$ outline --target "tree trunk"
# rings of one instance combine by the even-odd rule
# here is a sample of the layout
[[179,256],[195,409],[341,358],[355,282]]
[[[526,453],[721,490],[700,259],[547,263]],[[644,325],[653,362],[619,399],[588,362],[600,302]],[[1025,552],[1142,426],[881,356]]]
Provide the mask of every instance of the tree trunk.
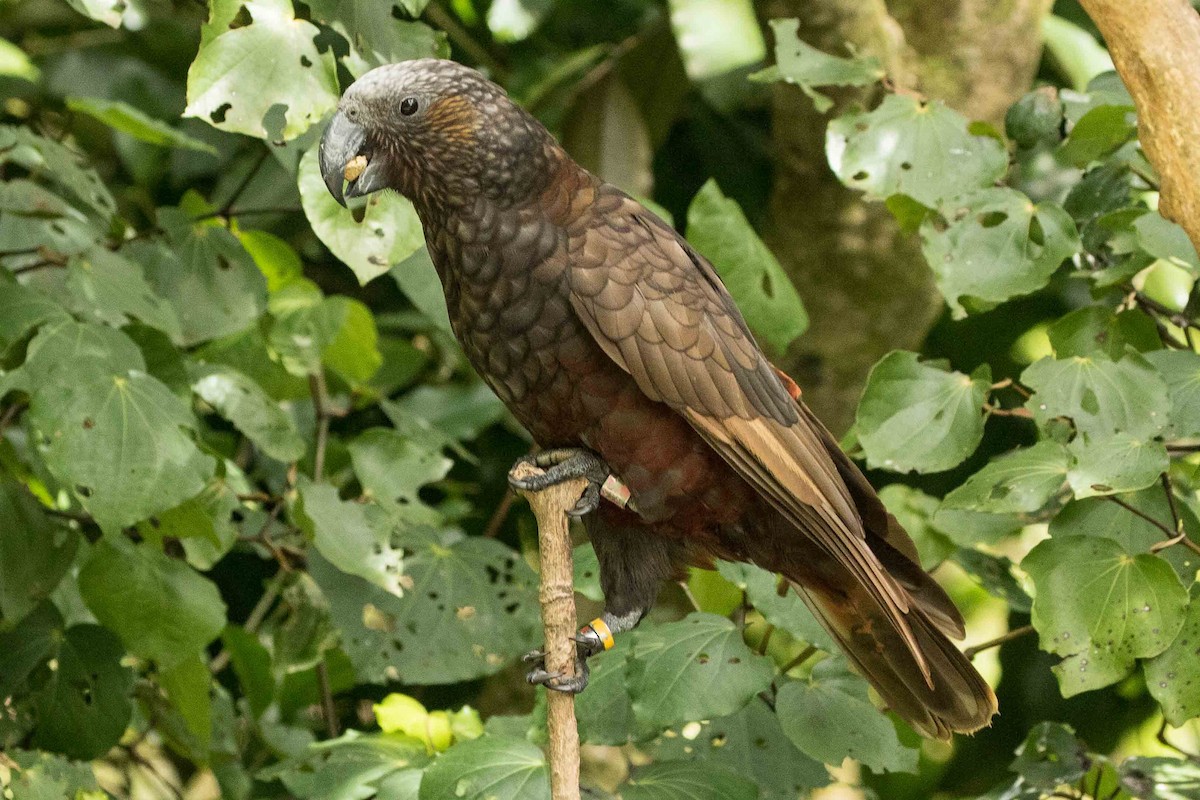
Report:
[[[851,426],[861,390],[872,364],[893,348],[917,349],[944,306],[914,237],[903,235],[885,207],[843,187],[828,168],[823,147],[827,117],[819,114],[798,88],[780,83],[774,93],[774,128],[777,162],[766,240],[799,288],[812,320],[810,330],[792,347],[785,364],[804,388],[807,403],[839,435]],[[822,50],[844,55],[848,42],[856,51],[878,57],[896,86],[941,99],[969,117],[1000,124],[1009,105],[1030,87],[1041,55],[1040,25],[1053,0],[840,0],[766,0],[761,7],[767,17],[799,17],[801,37]],[[870,90],[833,92],[838,109],[872,100]]]

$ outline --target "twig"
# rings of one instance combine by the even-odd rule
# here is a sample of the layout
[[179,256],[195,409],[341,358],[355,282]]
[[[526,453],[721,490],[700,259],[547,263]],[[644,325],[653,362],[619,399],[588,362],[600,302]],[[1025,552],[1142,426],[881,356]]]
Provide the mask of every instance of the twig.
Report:
[[[552,485],[540,491],[519,491],[529,503],[537,520],[541,569],[539,594],[544,630],[545,668],[550,673],[569,677],[574,676],[576,615],[573,586],[572,549],[566,512],[575,505],[586,486],[586,480],[580,478]],[[579,742],[573,695],[549,690],[547,700],[548,757],[550,768],[551,793],[553,800],[579,800]],[[509,475],[516,479],[538,474],[540,470],[525,462],[520,462]]]
[[767,651],[771,639],[776,629],[773,624],[768,623],[768,625],[758,646],[757,651],[759,655],[764,655]]
[[698,611],[702,610],[699,603],[688,585],[687,580],[684,581],[679,581],[678,583],[684,595],[694,610]]
[[486,67],[495,74],[501,76],[507,74],[507,67],[483,45],[474,38],[471,33],[450,13],[437,2],[428,4],[424,13],[434,25],[444,31],[453,43],[459,47],[476,62]]
[[326,731],[330,739],[337,738],[340,734],[338,720],[333,698],[327,665],[323,656],[316,666],[316,674],[321,697],[323,715],[326,727]]
[[1183,455],[1200,452],[1200,444],[1172,444],[1168,443],[1165,447],[1170,455]]
[[[279,596],[281,581],[276,578],[268,584],[265,591],[249,614],[243,627],[248,633],[255,633]],[[230,660],[230,652],[224,649],[209,663],[209,669],[214,675],[222,671]]]
[[1159,529],[1168,537],[1173,537],[1176,535],[1174,531],[1166,525],[1138,509],[1127,502],[1114,495],[1105,495],[1106,499],[1113,502]]
[[798,655],[784,666],[781,670],[781,674],[785,675],[793,669],[801,665],[818,652],[819,648],[814,645],[809,645]]
[[502,500],[496,507],[487,524],[483,533],[483,538],[495,538],[499,533],[505,522],[516,499],[516,495],[511,492],[506,492]]
[[973,659],[977,654],[981,652],[1033,633],[1035,630],[1032,625],[1026,625],[1011,630],[1000,636],[965,649],[963,654],[969,659]]
[[1176,531],[1133,506],[1127,502],[1114,495],[1107,495],[1106,498],[1154,526],[1164,533],[1166,540],[1157,543],[1150,548],[1150,553],[1156,553],[1166,548],[1178,544],[1182,544],[1200,555],[1200,545],[1189,538],[1183,530]]
[[1173,522],[1173,528],[1177,535],[1182,534],[1184,530],[1183,523],[1177,509],[1176,502],[1170,477],[1168,472],[1164,472],[1161,476],[1161,483],[1168,503],[1169,509]]
[[1023,407],[1009,408],[1004,408],[993,405],[989,403],[985,403],[983,407],[984,411],[990,415],[1005,417],[1013,417],[1027,419],[1032,419],[1034,414],[1028,409]]
[[331,417],[327,385],[323,369],[319,369],[309,376],[310,393],[312,397],[317,424],[314,454],[313,479],[317,482],[322,482],[324,475],[324,465]]
[[229,197],[219,210],[216,215],[228,217],[234,205],[241,195],[248,187],[270,155],[270,150],[264,147],[255,162],[237,185]]

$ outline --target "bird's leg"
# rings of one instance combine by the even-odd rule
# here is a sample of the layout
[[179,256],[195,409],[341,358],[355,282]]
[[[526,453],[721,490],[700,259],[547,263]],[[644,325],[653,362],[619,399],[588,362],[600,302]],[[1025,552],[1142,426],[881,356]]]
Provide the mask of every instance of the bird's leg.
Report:
[[643,609],[621,617],[606,611],[602,616],[581,627],[574,639],[576,646],[575,674],[571,677],[550,673],[545,668],[545,651],[536,650],[524,655],[523,660],[534,665],[527,674],[528,683],[545,686],[549,689],[574,694],[582,692],[588,684],[590,672],[587,659],[605,650],[611,649],[615,644],[614,635],[635,628],[647,609]]
[[607,464],[592,451],[582,448],[553,448],[522,457],[517,463],[528,463],[543,470],[543,474],[517,479],[509,478],[510,485],[515,489],[527,491],[538,491],[570,479],[582,477],[587,479],[588,484],[576,505],[567,512],[569,516],[580,517],[593,511],[598,507],[601,495],[601,488],[611,475]]

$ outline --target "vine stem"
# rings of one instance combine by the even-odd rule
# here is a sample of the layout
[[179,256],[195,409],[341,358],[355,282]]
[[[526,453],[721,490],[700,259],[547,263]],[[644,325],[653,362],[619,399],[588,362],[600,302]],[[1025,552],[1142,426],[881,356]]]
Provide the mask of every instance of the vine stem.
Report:
[[[544,631],[545,668],[548,672],[569,677],[574,675],[576,619],[574,596],[572,549],[566,512],[574,506],[587,484],[585,479],[579,478],[552,485],[539,491],[518,491],[529,503],[537,521],[541,569],[539,597]],[[548,758],[550,770],[551,795],[554,800],[580,800],[579,776],[580,750],[573,695],[567,693],[547,691]],[[527,478],[543,471],[526,462],[519,462],[510,473],[510,478]]]

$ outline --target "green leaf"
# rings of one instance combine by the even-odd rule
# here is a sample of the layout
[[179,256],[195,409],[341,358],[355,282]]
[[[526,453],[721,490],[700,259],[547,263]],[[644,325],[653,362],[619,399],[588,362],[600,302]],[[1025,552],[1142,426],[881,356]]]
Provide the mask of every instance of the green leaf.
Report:
[[1171,405],[1170,420],[1170,432],[1177,438],[1200,438],[1200,355],[1193,352],[1178,350],[1159,350],[1145,354],[1146,359],[1155,367],[1166,383]]
[[1016,757],[1010,766],[1011,770],[1018,773],[1028,784],[1051,791],[1061,785],[1075,783],[1089,771],[1091,758],[1070,727],[1052,722],[1041,722],[1032,728],[1025,740],[1016,752]]
[[826,764],[839,765],[848,755],[876,771],[916,771],[918,751],[904,746],[898,738],[896,729],[890,719],[877,711],[868,699],[867,684],[863,679],[846,671],[837,662],[823,662],[815,667],[810,681],[788,681],[778,690],[776,712],[784,732],[797,748],[807,755]]
[[170,668],[192,657],[216,637],[225,625],[225,606],[215,585],[182,562],[171,558],[145,544],[136,546],[118,536],[97,543],[79,573],[79,589],[90,610],[103,625],[118,634],[128,649],[136,655],[155,661],[163,668]]
[[0,476],[0,627],[11,627],[35,609],[56,587],[72,564],[79,544],[79,533],[52,519],[36,499],[20,484],[6,476]]
[[365,384],[378,370],[383,360],[378,348],[378,334],[373,316],[368,308],[360,302],[343,296],[323,297],[297,285],[284,290],[272,298],[272,309],[277,319],[270,333],[270,343],[278,354],[286,370],[297,377],[317,373],[324,364],[352,385]]
[[267,130],[265,119],[269,112],[282,113],[283,119],[281,138],[288,140],[297,137],[336,106],[338,94],[335,60],[331,51],[320,52],[314,41],[320,30],[307,21],[295,19],[291,0],[248,0],[244,5],[252,20],[251,24],[227,30],[203,42],[188,72],[186,116],[203,118],[221,130],[262,138],[275,135]]
[[942,292],[957,315],[964,313],[960,301],[965,298],[997,303],[1043,288],[1062,262],[1079,251],[1081,244],[1074,222],[1060,206],[1051,202],[1035,204],[1021,192],[1004,187],[984,189],[962,196],[943,206],[947,219],[946,228],[935,218],[927,219],[921,226],[922,250]]
[[982,438],[984,427],[983,409],[991,382],[990,370],[985,367],[970,377],[920,360],[918,354],[904,351],[892,351],[872,368],[857,411],[857,428],[859,440],[870,466],[898,472],[938,472],[957,466],[974,451]]
[[1051,325],[1047,333],[1056,358],[1063,359],[1075,356],[1085,357],[1099,351],[1114,359],[1120,359],[1125,353],[1126,347],[1132,347],[1137,350],[1155,350],[1162,345],[1152,320],[1140,311],[1132,309],[1116,314],[1106,307],[1092,305],[1072,311]]
[[190,136],[145,113],[139,109],[124,102],[93,97],[69,96],[65,99],[66,107],[71,111],[87,115],[108,126],[137,140],[158,146],[203,152],[216,155],[218,151],[213,146]]
[[40,71],[32,62],[27,54],[19,47],[11,42],[0,38],[0,76],[8,76],[23,79],[32,83],[37,83],[40,78]]
[[669,0],[670,19],[688,77],[694,81],[703,81],[759,62],[766,56],[766,46],[750,0]]
[[705,762],[683,763],[670,761],[649,765],[636,769],[628,784],[622,788],[621,797],[625,800],[755,800],[760,797],[758,788],[753,782],[724,766]]
[[5,755],[10,761],[10,768],[15,765],[5,790],[12,800],[62,800],[67,797],[76,800],[93,800],[107,796],[101,794],[91,764],[71,762],[59,756],[44,752],[28,751],[14,748],[5,751]]
[[537,615],[536,576],[519,555],[493,539],[465,538],[448,545],[414,529],[403,533],[398,542],[405,550],[406,587],[402,598],[336,571],[322,558],[311,559],[311,572],[328,598],[334,622],[343,634],[343,645],[361,680],[381,683],[391,679],[410,684],[449,684],[495,673],[511,659],[537,646],[541,635]]
[[797,594],[789,589],[783,594],[779,594],[779,578],[775,574],[749,563],[718,561],[716,566],[719,573],[735,586],[745,591],[748,600],[767,622],[826,652],[835,652],[836,648],[830,636]]
[[57,668],[52,670],[46,684],[37,694],[38,724],[33,740],[35,746],[84,760],[100,757],[117,743],[130,719],[132,711],[129,695],[133,682],[133,672],[120,664],[125,651],[112,633],[96,625],[75,625],[65,632],[56,656]]
[[1098,352],[1090,356],[1061,359],[1044,358],[1027,368],[1021,375],[1021,382],[1036,392],[1026,404],[1040,425],[1044,426],[1055,417],[1070,417],[1078,432],[1086,437],[1106,437],[1118,432],[1137,437],[1152,437],[1168,426],[1170,409],[1166,385],[1156,371],[1140,357],[1132,354],[1116,362]]
[[1181,727],[1189,720],[1200,716],[1200,660],[1197,656],[1197,650],[1200,646],[1200,584],[1193,584],[1190,601],[1183,625],[1168,648],[1144,664],[1146,683],[1151,695],[1161,704],[1166,721],[1177,727]]
[[[264,512],[249,512],[238,499],[239,492],[250,492],[250,487],[240,474],[233,474],[233,467],[226,461],[224,476],[216,474],[199,494],[139,525],[139,532],[146,541],[160,541],[167,538],[179,539],[187,556],[188,563],[200,570],[210,570],[233,546],[240,532],[236,521],[245,517],[247,530],[255,530],[255,523],[260,528],[267,518]],[[253,519],[256,514],[261,520]]]
[[826,153],[830,166],[844,184],[880,200],[902,193],[931,208],[939,207],[946,201],[972,190],[990,187],[1006,173],[1008,162],[1004,145],[990,137],[970,134],[966,119],[939,101],[927,103],[905,95],[889,94],[878,108],[870,112],[854,112],[840,116],[829,124],[826,140]]
[[187,659],[167,669],[161,669],[158,674],[158,681],[171,705],[181,718],[191,739],[192,749],[204,754],[208,751],[212,741],[213,727],[213,705],[211,696],[213,679],[205,657],[201,654]]
[[832,100],[814,89],[819,86],[868,86],[884,78],[886,74],[877,59],[870,57],[841,58],[818,50],[799,38],[800,21],[796,19],[776,19],[770,21],[775,43],[776,66],[752,75],[751,80],[769,81],[783,80],[796,85],[812,100],[818,112],[824,113],[832,107]]
[[1133,757],[1125,760],[1120,767],[1122,787],[1138,798],[1153,798],[1157,800],[1192,800],[1200,794],[1200,769],[1192,762],[1175,758],[1162,758]]
[[[65,195],[66,199],[86,214],[87,218],[97,220],[106,228],[117,208],[115,199],[95,171],[84,164],[78,152],[57,141],[38,135],[26,127],[0,126],[0,164],[12,162],[35,174],[39,180],[51,182]],[[9,186],[16,182],[10,181]]]
[[1043,86],[1027,93],[1006,111],[1005,128],[1007,136],[1015,142],[1019,148],[1030,149],[1042,143],[1056,143],[1060,140],[1063,121],[1063,106],[1056,88],[1051,86]]
[[507,411],[502,403],[482,381],[465,384],[453,384],[441,386],[424,385],[385,405],[384,410],[398,429],[403,428],[403,415],[411,415],[426,421],[442,432],[454,439],[468,441],[477,438],[483,430],[502,419]]
[[963,509],[1000,514],[1037,512],[1064,488],[1069,467],[1068,453],[1063,446],[1051,441],[1042,441],[1031,447],[1016,450],[995,459],[946,496],[942,505],[949,509]]
[[497,41],[508,43],[516,42],[526,39],[537,27],[553,6],[553,0],[495,0],[488,6],[487,19],[487,26]]
[[936,526],[934,518],[942,501],[914,488],[900,484],[891,484],[880,490],[879,495],[889,513],[893,515],[912,539],[917,548],[920,564],[927,570],[932,570],[958,549],[955,543]]
[[193,390],[201,399],[228,420],[270,457],[285,463],[295,462],[305,454],[306,444],[297,432],[291,419],[259,385],[244,375],[230,368],[200,365],[192,370]]
[[657,762],[680,761],[693,768],[707,764],[718,765],[751,779],[759,787],[761,800],[792,800],[812,789],[827,785],[831,779],[824,765],[800,752],[783,733],[778,716],[763,702],[751,701],[744,709],[731,716],[687,724],[667,731],[655,741],[651,753]]
[[406,259],[391,268],[389,273],[400,289],[419,311],[437,328],[447,333],[453,333],[446,305],[443,289],[426,247],[422,246]]
[[1033,579],[1036,590],[1032,613],[1033,626],[1038,630],[1042,648],[1065,658],[1055,669],[1064,697],[1115,683],[1129,673],[1136,658],[1150,658],[1166,650],[1183,624],[1188,597],[1175,572],[1163,559],[1149,554],[1129,555],[1118,543],[1106,538],[1072,536],[1042,542],[1023,559],[1022,567]]
[[1166,260],[1189,271],[1194,275],[1200,272],[1200,257],[1185,230],[1174,222],[1167,220],[1158,213],[1152,212],[1139,216],[1133,223],[1137,244],[1145,252],[1155,258]]
[[270,768],[259,775],[260,779],[280,778],[289,793],[303,800],[361,800],[374,797],[401,800],[416,800],[416,795],[390,795],[378,790],[382,781],[399,771],[422,765],[427,761],[424,747],[412,739],[377,735],[363,735],[355,731],[349,731],[338,739],[310,744],[302,754]]
[[71,298],[71,307],[77,314],[120,328],[135,319],[163,332],[174,341],[181,341],[182,329],[174,309],[154,292],[138,265],[105,248],[95,247],[71,259],[68,265],[66,286]]
[[1019,583],[1013,573],[1013,564],[1006,556],[996,556],[977,550],[961,547],[954,555],[954,561],[987,592],[1006,601],[1011,611],[1028,614],[1032,606],[1032,600]]
[[1161,441],[1141,439],[1121,432],[1111,436],[1088,439],[1079,437],[1067,446],[1073,460],[1067,477],[1076,498],[1136,491],[1154,485],[1169,466],[1169,457],[1165,446]]
[[268,293],[273,294],[285,286],[303,278],[303,267],[299,255],[287,242],[272,234],[261,230],[236,230],[235,234],[266,279]]
[[[351,50],[343,62],[356,79],[373,67],[407,60],[436,57],[446,58],[450,55],[445,33],[435,30],[422,22],[409,22],[397,18],[397,12],[408,0],[316,0],[309,4],[313,17],[326,22],[350,42]],[[420,11],[412,13],[414,17],[420,15]]]
[[311,147],[300,161],[298,182],[302,205],[314,232],[332,253],[352,270],[360,283],[365,284],[406,259],[424,245],[424,236],[420,221],[411,202],[394,192],[383,192],[371,195],[365,201],[366,212],[357,222],[354,213],[338,204],[329,193],[317,163],[317,147]]
[[371,428],[359,435],[348,446],[355,473],[363,487],[365,495],[388,507],[406,512],[406,517],[412,518],[412,512],[422,513],[426,522],[432,524],[438,521],[438,514],[419,499],[419,488],[444,478],[454,463],[436,450],[401,435],[393,429]]
[[340,501],[336,488],[328,484],[313,483],[304,478],[299,487],[301,503],[298,509],[305,528],[311,531],[314,545],[321,554],[343,572],[361,577],[397,596],[404,595],[401,580],[404,564],[402,550],[397,539],[397,521],[379,505]]
[[0,632],[0,697],[20,699],[20,693],[29,677],[55,653],[63,638],[64,619],[52,601],[45,600],[13,625],[6,624]]
[[626,677],[629,653],[628,648],[618,647],[597,654],[589,659],[588,664],[590,672],[588,690],[575,697],[575,708],[581,740],[589,744],[610,745],[625,745],[637,732]]
[[[84,213],[57,196],[27,180],[16,179],[0,184],[0,249],[11,252],[22,252],[44,247],[56,253],[70,255],[91,248],[99,237],[99,229]],[[37,260],[35,252],[31,261]]]
[[633,636],[632,655],[628,669],[630,693],[636,718],[642,726],[656,729],[677,723],[728,715],[742,708],[770,684],[774,671],[770,660],[751,651],[743,642],[741,632],[731,620],[711,614],[696,612],[677,622],[639,629]]
[[0,291],[0,352],[12,345],[38,326],[48,322],[68,322],[70,318],[66,311],[56,302],[48,296],[34,289],[18,284],[3,284],[3,291]]
[[1049,14],[1042,18],[1041,31],[1048,52],[1064,76],[1069,79],[1076,90],[1084,91],[1092,80],[1102,73],[1113,69],[1113,64],[1107,50],[1090,32],[1060,16]]
[[804,332],[808,325],[807,313],[791,281],[771,252],[756,234],[736,202],[724,196],[714,180],[709,180],[695,196],[688,210],[687,236],[692,245],[709,259],[734,298],[756,336],[778,352],[782,352],[792,340]]
[[1088,110],[1072,127],[1062,147],[1061,155],[1066,161],[1082,168],[1095,161],[1103,160],[1124,145],[1137,138],[1137,116],[1133,106],[1099,105]]
[[230,624],[222,632],[222,644],[229,653],[231,665],[254,716],[259,718],[270,705],[274,698],[276,683],[271,667],[271,654],[256,635],[239,626]]
[[525,741],[498,736],[486,735],[479,738],[456,745],[441,756],[426,770],[420,789],[420,800],[442,800],[453,797],[462,800],[549,800],[550,794],[546,764],[541,749]]
[[[636,196],[648,193],[653,185],[652,162],[654,154],[647,126],[633,95],[618,72],[612,71],[582,92],[574,101],[563,127],[562,144],[577,162],[591,172]],[[493,3],[491,11],[496,9],[500,3]]]
[[142,264],[155,291],[173,307],[182,327],[182,344],[189,345],[243,331],[252,325],[261,315],[266,306],[266,281],[249,254],[233,234],[219,225],[195,224],[179,209],[159,209],[159,223],[167,230],[169,242],[136,242],[123,252]]

